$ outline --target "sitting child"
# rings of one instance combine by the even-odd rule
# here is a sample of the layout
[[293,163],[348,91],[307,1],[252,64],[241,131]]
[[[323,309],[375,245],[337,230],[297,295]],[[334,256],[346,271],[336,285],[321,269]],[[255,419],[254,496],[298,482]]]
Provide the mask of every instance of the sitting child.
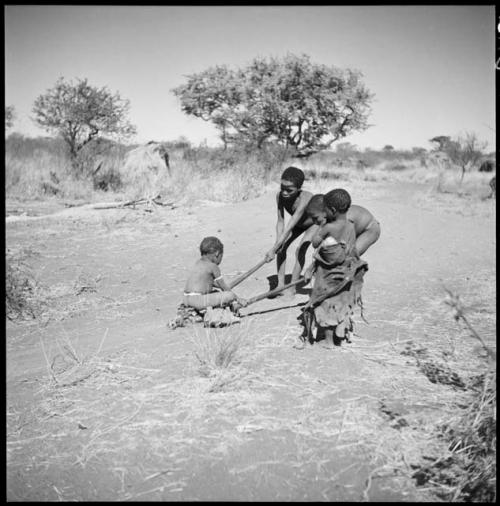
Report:
[[326,338],[330,338],[337,345],[342,338],[349,341],[353,330],[352,316],[356,305],[362,306],[361,293],[364,272],[368,269],[368,264],[360,259],[356,246],[356,233],[354,224],[347,217],[347,212],[351,204],[350,194],[342,189],[335,189],[325,195],[314,195],[307,206],[307,213],[319,228],[312,238],[312,246],[317,248],[313,255],[313,262],[306,271],[304,277],[310,281],[314,272],[315,278],[310,298],[304,309],[307,337],[312,341],[312,324],[314,320],[318,328],[323,330]]
[[[233,312],[237,312],[240,307],[246,306],[246,300],[240,298],[228,287],[221,274],[219,267],[223,257],[223,245],[217,237],[205,237],[200,244],[201,257],[195,264],[188,278],[184,289],[183,302],[179,308],[177,318],[170,323],[170,327],[183,326],[184,320],[188,320],[190,316],[195,316],[194,321],[200,321],[200,314],[206,314],[207,308],[221,308],[229,306]],[[240,320],[237,316],[224,313],[222,317],[225,324],[233,323]]]
[[223,245],[219,239],[215,237],[205,237],[200,244],[200,249],[201,257],[196,263],[185,285],[183,301],[186,306],[194,307],[196,309],[203,309],[209,307],[221,307],[226,306],[233,302],[237,302],[239,306],[246,306],[246,301],[237,297],[235,293],[231,291],[222,276],[219,267],[223,257]]

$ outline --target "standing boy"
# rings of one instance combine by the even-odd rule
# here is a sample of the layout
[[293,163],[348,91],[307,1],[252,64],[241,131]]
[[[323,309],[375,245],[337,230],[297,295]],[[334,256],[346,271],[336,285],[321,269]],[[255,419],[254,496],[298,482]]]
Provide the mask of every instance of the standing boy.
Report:
[[[267,253],[265,258],[269,263],[276,255],[277,261],[277,270],[278,282],[277,289],[285,285],[286,254],[288,248],[293,241],[303,234],[301,241],[296,251],[296,261],[292,273],[291,282],[298,280],[304,265],[306,253],[314,233],[317,228],[305,212],[308,203],[312,196],[312,192],[301,190],[305,177],[303,171],[290,165],[282,174],[280,184],[280,190],[276,195],[276,202],[278,215],[276,229],[276,241],[272,248]],[[285,227],[284,221],[285,209],[291,217]],[[288,295],[292,297],[295,295],[295,287],[288,289]]]

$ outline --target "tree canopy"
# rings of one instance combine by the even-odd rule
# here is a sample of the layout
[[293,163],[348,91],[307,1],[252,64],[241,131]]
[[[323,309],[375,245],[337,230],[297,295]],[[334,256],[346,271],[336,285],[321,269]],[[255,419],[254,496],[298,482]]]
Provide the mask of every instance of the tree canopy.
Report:
[[45,130],[60,135],[65,141],[69,147],[73,162],[82,148],[95,138],[103,135],[113,137],[128,137],[136,132],[135,127],[129,123],[127,117],[129,109],[129,101],[122,99],[118,93],[113,93],[105,87],[99,88],[90,85],[86,79],[77,79],[77,83],[67,82],[61,77],[54,86],[36,99],[33,107],[34,121]]
[[274,58],[257,58],[244,68],[230,69],[225,65],[218,65],[196,74],[187,76],[187,83],[171,90],[180,100],[182,109],[185,113],[213,123],[219,131],[224,144],[242,142],[260,147],[266,142],[271,141],[295,148],[298,156],[305,156],[329,147],[333,142],[354,132],[366,129],[372,95],[361,81],[361,72],[312,63],[307,55],[288,55],[282,59]]
[[438,151],[444,151],[444,150],[446,146],[451,140],[450,136],[449,136],[439,135],[441,136],[436,136],[430,139],[429,142],[433,142],[437,144],[436,149]]

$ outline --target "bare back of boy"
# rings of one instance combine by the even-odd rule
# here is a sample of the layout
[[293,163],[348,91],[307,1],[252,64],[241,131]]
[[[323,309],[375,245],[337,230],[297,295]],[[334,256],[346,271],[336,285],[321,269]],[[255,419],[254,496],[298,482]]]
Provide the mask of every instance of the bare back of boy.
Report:
[[195,264],[187,280],[184,290],[183,302],[187,305],[199,309],[210,307],[218,307],[230,303],[236,298],[233,292],[229,291],[215,291],[214,283],[217,284],[217,281],[222,278],[219,267],[214,263],[201,258]]
[[356,236],[356,248],[360,256],[372,245],[377,241],[380,236],[381,229],[379,223],[369,210],[364,207],[352,204],[347,211],[347,219],[353,223],[354,225]]

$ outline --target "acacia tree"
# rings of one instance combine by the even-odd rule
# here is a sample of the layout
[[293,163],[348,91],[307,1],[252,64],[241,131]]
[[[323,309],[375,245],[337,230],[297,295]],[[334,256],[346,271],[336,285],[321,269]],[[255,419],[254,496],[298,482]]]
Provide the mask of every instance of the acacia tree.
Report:
[[118,92],[112,93],[105,87],[99,88],[90,85],[86,79],[77,79],[77,83],[67,82],[60,77],[54,86],[36,99],[33,107],[34,121],[45,130],[60,135],[68,146],[73,167],[79,171],[78,155],[82,148],[94,139],[104,136],[125,138],[136,133],[135,127],[129,123],[127,117],[130,105],[129,101],[121,98]]
[[481,142],[478,139],[475,133],[469,132],[462,137],[458,137],[454,140],[449,141],[444,145],[444,150],[451,162],[461,168],[461,175],[460,184],[463,181],[466,170],[468,170],[477,164],[482,159],[487,143]]
[[180,99],[182,109],[185,113],[213,123],[216,127],[225,146],[230,142],[242,141],[260,148],[265,142],[272,141],[296,149],[296,156],[306,156],[329,147],[335,141],[355,131],[362,131],[368,127],[367,120],[373,95],[367,90],[361,81],[361,73],[350,69],[342,69],[312,63],[307,55],[298,56],[289,55],[284,58],[255,58],[246,68],[230,69],[224,65],[215,66],[204,71],[187,77],[187,83],[171,90]]

